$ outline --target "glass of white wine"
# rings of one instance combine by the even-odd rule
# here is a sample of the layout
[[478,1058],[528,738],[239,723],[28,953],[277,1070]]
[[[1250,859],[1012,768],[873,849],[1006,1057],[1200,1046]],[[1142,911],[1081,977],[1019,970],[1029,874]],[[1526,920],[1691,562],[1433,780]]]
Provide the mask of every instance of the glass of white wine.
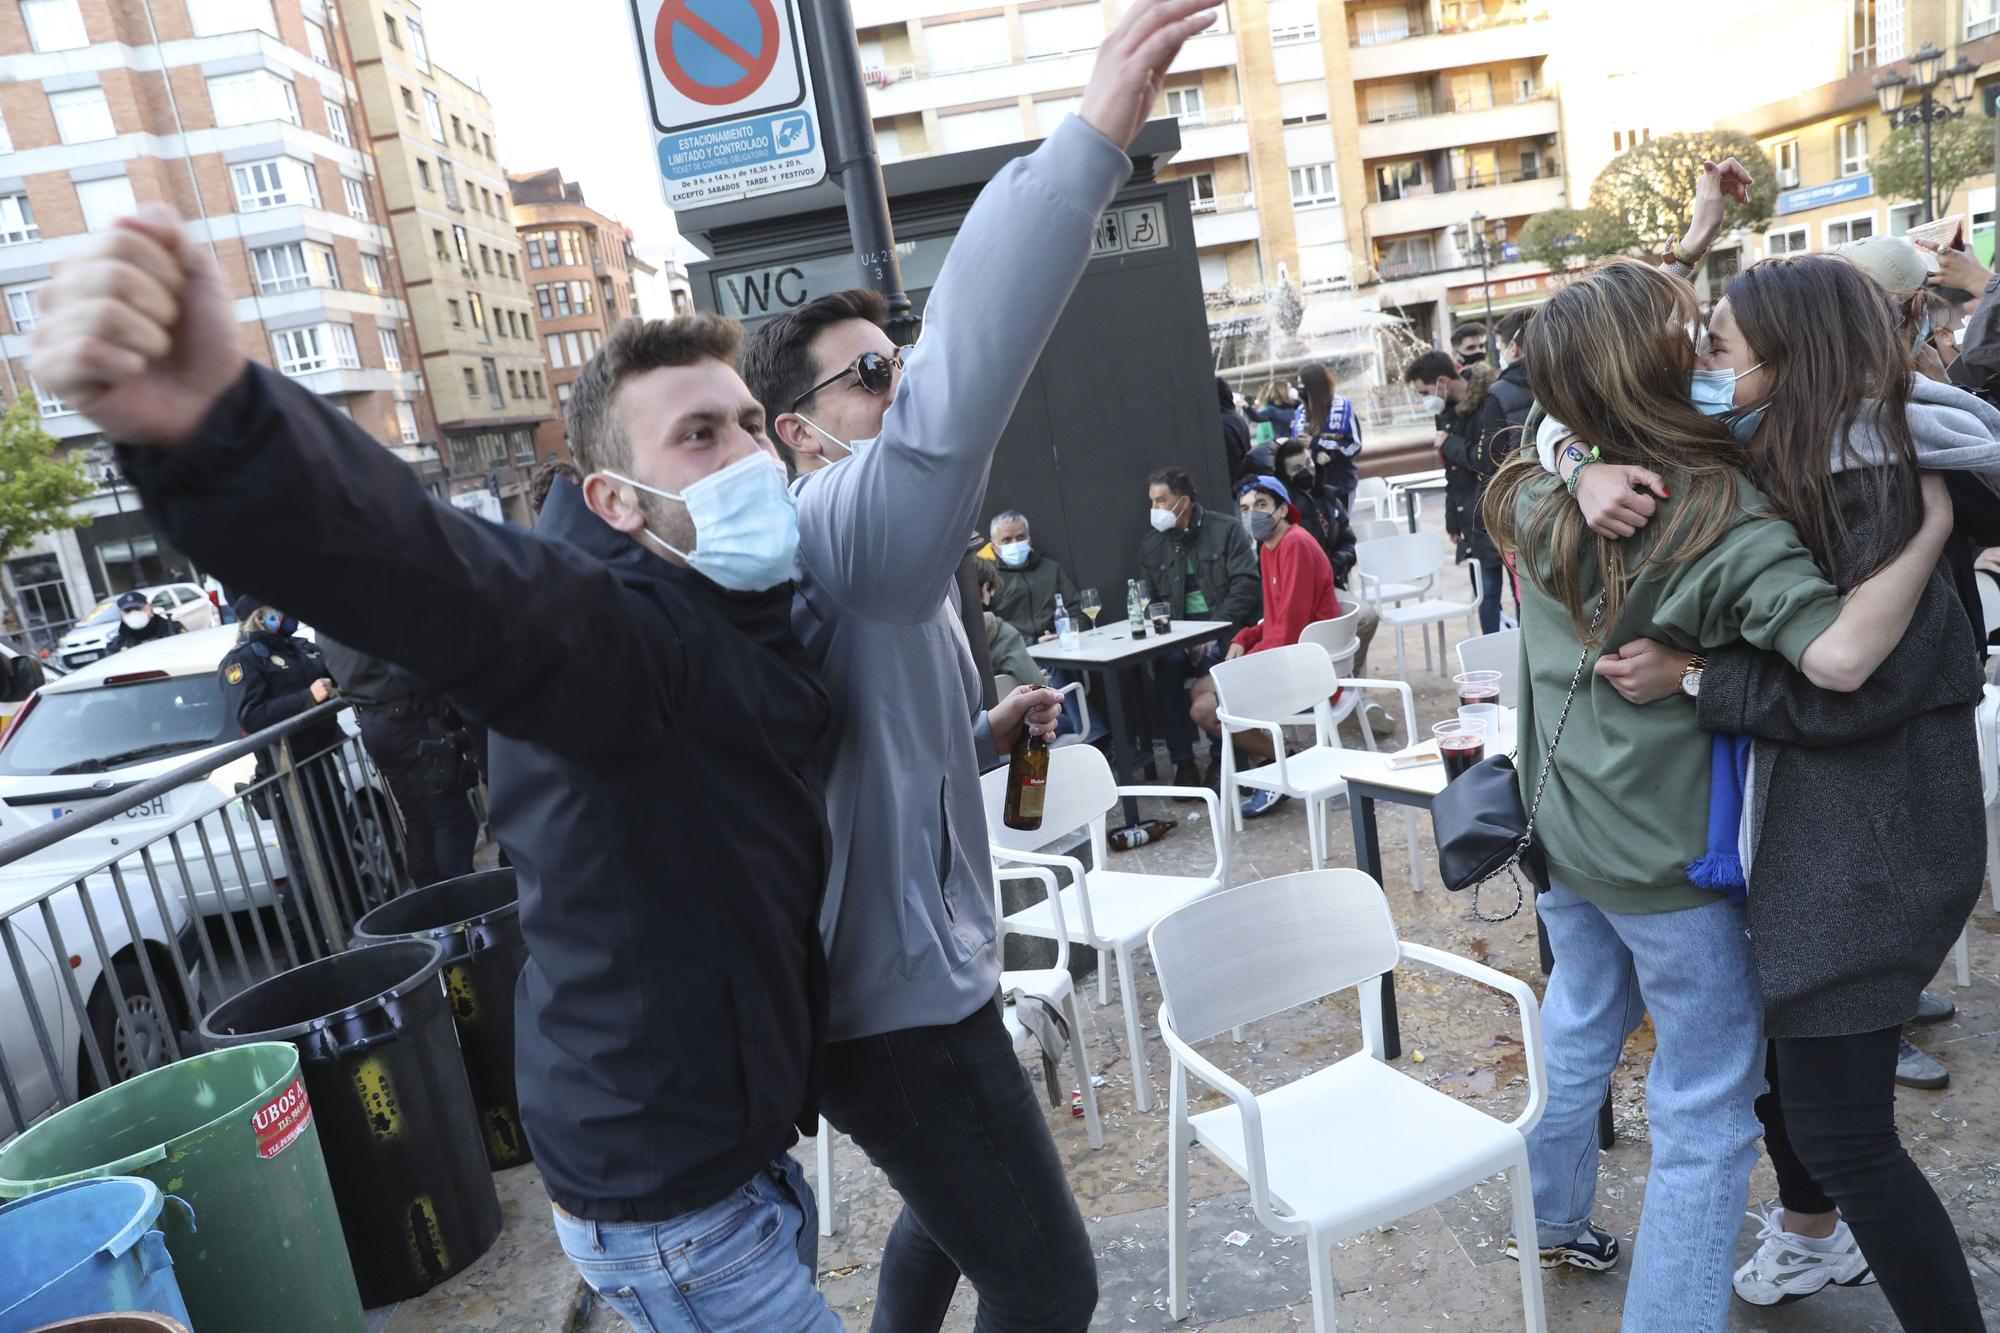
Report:
[[1094,631],[1097,619],[1101,611],[1101,598],[1098,590],[1094,587],[1082,589],[1079,599],[1079,608],[1090,620]]

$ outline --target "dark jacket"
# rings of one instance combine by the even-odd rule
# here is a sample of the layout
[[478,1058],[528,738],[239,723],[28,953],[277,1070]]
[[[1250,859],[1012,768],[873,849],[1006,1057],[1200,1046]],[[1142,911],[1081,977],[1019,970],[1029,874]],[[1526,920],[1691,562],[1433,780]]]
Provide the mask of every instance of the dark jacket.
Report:
[[474,518],[428,497],[411,471],[318,396],[255,366],[220,401],[194,440],[175,450],[122,450],[122,463],[176,549],[366,652],[387,656],[437,686],[467,719],[491,725],[492,824],[516,867],[529,957],[517,990],[517,1084],[525,1125],[550,1198],[572,1214],[603,1221],[661,1221],[727,1198],[814,1125],[826,989],[817,918],[829,858],[822,800],[807,765],[830,717],[826,696],[805,668],[790,628],[791,586],[738,595],[644,551],[590,514],[574,486],[558,481],[534,533]]
[[1460,539],[1456,559],[1474,558],[1487,563],[1498,562],[1498,552],[1477,519],[1477,502],[1492,470],[1481,471],[1485,460],[1483,445],[1489,433],[1496,431],[1505,411],[1492,395],[1498,380],[1488,368],[1476,364],[1465,368],[1466,392],[1440,419],[1446,435],[1440,449],[1446,474],[1445,525],[1448,533],[1457,533]]
[[[1711,654],[1698,701],[1698,723],[1705,729],[1757,736],[1747,817],[1753,838],[1747,890],[1752,949],[1771,1037],[1833,1036],[1873,1031],[1905,1022],[1959,934],[1980,892],[1985,856],[1985,829],[1973,710],[1983,685],[1971,626],[1942,563],[1926,586],[1904,639],[1858,693],[1821,692],[1777,654],[1738,645]],[[1845,472],[1835,478],[1849,534],[1831,572],[1838,587],[1850,587],[1892,537],[1873,505],[1874,488],[1864,472]]]
[[[285,722],[319,705],[310,692],[313,682],[332,676],[322,653],[313,642],[284,633],[252,632],[246,620],[237,645],[217,667],[223,690],[243,734],[247,736]],[[313,723],[292,735],[287,743],[296,762],[339,745],[345,735],[338,722],[329,717]],[[260,750],[256,775],[260,779],[275,771],[270,755]]]
[[[1028,560],[1020,568],[1011,568],[995,560],[998,581],[991,609],[1014,626],[1029,643],[1035,643],[1054,629],[1054,599],[1060,594],[1071,617],[1082,628],[1077,586],[1062,565],[1031,548]],[[978,607],[976,596],[969,605]]]
[[121,622],[110,646],[110,652],[115,653],[148,642],[158,641],[185,632],[185,626],[172,618],[156,612],[144,629],[135,632]]
[[1348,585],[1348,576],[1357,562],[1356,539],[1348,514],[1336,492],[1324,485],[1295,486],[1287,481],[1287,486],[1300,513],[1301,525],[1318,543],[1333,569],[1336,586],[1345,589]]
[[370,655],[321,634],[319,643],[332,676],[340,688],[343,696],[359,705],[384,706],[429,693],[418,678],[384,659]]
[[1194,505],[1188,528],[1149,533],[1142,541],[1140,553],[1141,571],[1153,598],[1167,600],[1176,619],[1184,615],[1189,553],[1193,554],[1196,585],[1208,602],[1207,620],[1230,621],[1239,630],[1259,621],[1263,614],[1260,570],[1257,554],[1241,524],[1228,515]]
[[1232,407],[1220,412],[1225,457],[1232,483],[1241,479],[1248,466],[1248,457],[1251,445],[1251,436],[1249,424],[1241,412]]

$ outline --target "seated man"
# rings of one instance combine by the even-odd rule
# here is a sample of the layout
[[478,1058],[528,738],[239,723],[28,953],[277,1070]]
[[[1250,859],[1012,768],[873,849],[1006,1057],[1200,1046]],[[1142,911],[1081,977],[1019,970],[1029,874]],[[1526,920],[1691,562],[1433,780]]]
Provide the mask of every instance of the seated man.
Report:
[[998,583],[991,608],[1031,643],[1054,639],[1055,600],[1059,595],[1079,630],[1086,629],[1078,603],[1080,593],[1064,567],[1033,548],[1028,520],[1019,512],[1007,511],[994,516],[989,527],[993,557],[997,564]]
[[[1294,644],[1305,627],[1341,614],[1330,563],[1316,541],[1300,526],[1300,515],[1284,485],[1274,477],[1258,477],[1245,484],[1238,496],[1243,526],[1259,549],[1265,610],[1263,620],[1238,632],[1224,660],[1234,660],[1246,654]],[[1214,738],[1222,736],[1214,681],[1204,676],[1192,689],[1190,714],[1195,724]],[[1247,767],[1271,761],[1276,756],[1267,734],[1249,731],[1233,737],[1239,758]],[[1280,793],[1259,789],[1242,804],[1243,818],[1263,816],[1285,799]]]

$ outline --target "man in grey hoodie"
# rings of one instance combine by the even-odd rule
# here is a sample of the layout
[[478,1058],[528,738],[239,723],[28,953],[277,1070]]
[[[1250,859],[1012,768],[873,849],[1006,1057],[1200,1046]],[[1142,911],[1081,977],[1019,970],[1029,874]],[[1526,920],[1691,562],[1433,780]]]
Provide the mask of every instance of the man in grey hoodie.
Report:
[[[1184,41],[1208,25],[1216,0],[1140,0],[1105,40],[1079,107],[1040,148],[998,172],[967,216],[929,298],[922,344],[900,354],[880,328],[880,307],[849,293],[765,324],[745,351],[744,374],[796,468],[800,549],[793,626],[834,701],[824,755],[833,857],[822,915],[832,991],[822,1110],[883,1169],[906,1204],[887,1244],[877,1288],[875,1329],[937,1329],[962,1274],[979,1294],[979,1329],[1083,1330],[1096,1306],[1095,1260],[1043,1115],[1000,1020],[991,870],[979,774],[1010,748],[1028,708],[1052,696],[1017,693],[987,714],[952,592],[953,576],[977,519],[994,451],[1034,365],[1089,260],[1096,217],[1131,173],[1127,148],[1158,99],[1165,71]],[[1024,724],[1052,725],[1051,709]]]

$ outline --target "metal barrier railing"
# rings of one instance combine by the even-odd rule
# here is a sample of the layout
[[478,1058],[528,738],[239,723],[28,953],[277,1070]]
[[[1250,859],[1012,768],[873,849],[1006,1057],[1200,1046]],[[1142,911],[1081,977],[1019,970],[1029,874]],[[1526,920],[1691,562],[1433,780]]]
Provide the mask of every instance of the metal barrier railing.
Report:
[[[353,735],[313,755],[294,757],[293,738],[338,717],[347,704],[336,699],[153,779],[99,787],[109,793],[73,810],[58,809],[48,825],[0,844],[0,884],[33,884],[39,862],[49,864],[48,886],[5,892],[0,919],[0,1141],[90,1092],[195,1052],[185,1045],[204,1012],[276,972],[346,949],[359,916],[408,887],[401,820],[382,775]],[[63,845],[191,788],[193,808],[170,827],[130,847],[110,835],[112,852],[81,870],[58,854]],[[219,772],[263,751],[270,755],[268,775],[219,791]],[[10,804],[52,803],[43,795],[10,798]]]

